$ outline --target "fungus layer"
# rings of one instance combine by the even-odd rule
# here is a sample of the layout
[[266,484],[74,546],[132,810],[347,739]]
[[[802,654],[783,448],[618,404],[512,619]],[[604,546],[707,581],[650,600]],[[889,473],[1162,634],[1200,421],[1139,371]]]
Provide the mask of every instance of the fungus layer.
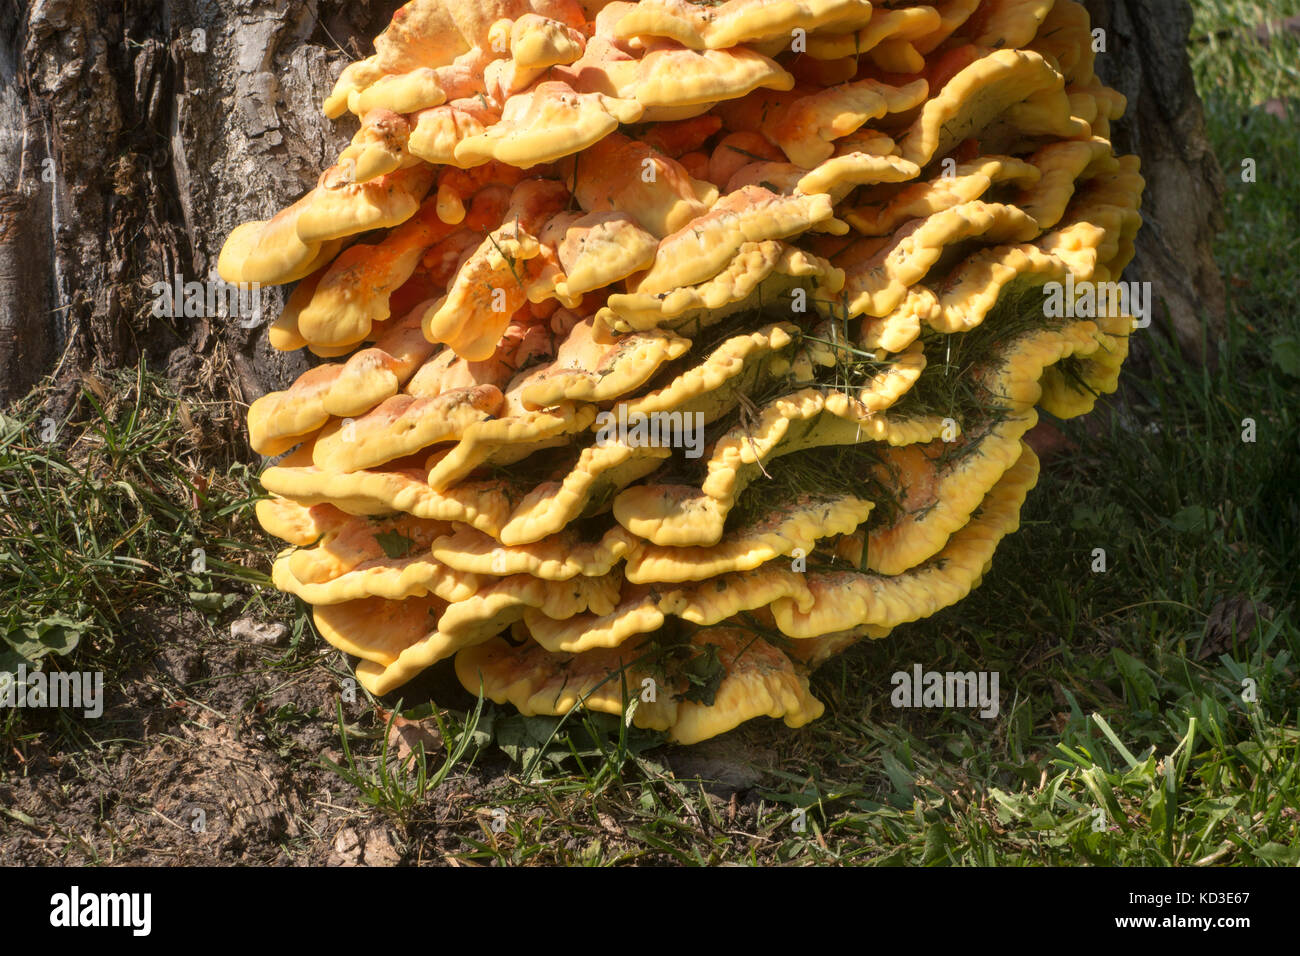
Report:
[[1060,418],[1083,414],[1116,385],[1138,309],[1119,281],[1132,255],[1143,183],[1135,156],[1116,156],[1108,134],[1125,101],[1095,77],[1089,14],[1076,0],[942,0],[902,6],[867,0],[619,0],[413,0],[397,10],[370,57],[347,66],[324,104],[327,117],[355,114],[360,128],[311,190],[277,214],[236,227],[218,263],[228,281],[295,284],[268,336],[274,349],[308,349],[327,360],[249,408],[249,441],[258,453],[287,456],[265,469],[258,521],[287,546],[273,561],[273,583],[312,605],[319,634],[358,662],[357,677],[370,692],[384,695],[445,660],[468,690],[529,714],[563,715],[585,705],[690,744],[764,715],[798,728],[823,712],[808,683],[813,668],[861,639],[876,639],[962,599],[989,569],[1039,471],[1023,437],[1043,410]]

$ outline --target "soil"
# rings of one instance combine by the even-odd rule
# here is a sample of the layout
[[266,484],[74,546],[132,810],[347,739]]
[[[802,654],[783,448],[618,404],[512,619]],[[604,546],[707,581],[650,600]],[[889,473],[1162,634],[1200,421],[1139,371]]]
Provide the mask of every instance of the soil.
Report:
[[[25,712],[20,739],[0,761],[0,838],[1,864],[330,864],[399,862],[392,834],[358,803],[355,790],[319,762],[321,757],[340,759],[336,706],[341,694],[337,655],[313,659],[267,642],[264,637],[198,636],[212,633],[201,618],[137,621],[135,665],[118,681],[106,674],[104,713],[99,721],[47,712]],[[362,716],[362,704],[344,704],[345,718],[352,722]]]
[[[363,803],[356,788],[321,761],[343,763],[337,713],[341,701],[354,756],[377,754],[385,713],[371,708],[362,695],[346,703],[347,658],[329,648],[317,649],[310,633],[298,649],[274,622],[243,622],[231,638],[227,621],[216,634],[197,614],[187,618],[161,615],[137,620],[130,635],[131,663],[120,677],[106,673],[104,712],[99,720],[55,711],[26,711],[6,753],[0,753],[0,865],[393,865],[461,862],[461,856],[490,839],[492,797],[517,769],[495,748],[482,755],[465,773],[454,773],[401,823]],[[757,777],[747,765],[754,757],[738,739],[664,753],[676,775],[712,779],[707,795],[729,831],[758,831]],[[446,675],[433,673],[407,688],[411,700],[433,698],[459,708],[473,703]],[[600,841],[605,853],[645,851],[620,823],[602,811],[588,838]],[[583,815],[577,795],[555,808],[566,817]],[[584,852],[576,837],[565,834],[572,846],[551,848],[560,856]]]

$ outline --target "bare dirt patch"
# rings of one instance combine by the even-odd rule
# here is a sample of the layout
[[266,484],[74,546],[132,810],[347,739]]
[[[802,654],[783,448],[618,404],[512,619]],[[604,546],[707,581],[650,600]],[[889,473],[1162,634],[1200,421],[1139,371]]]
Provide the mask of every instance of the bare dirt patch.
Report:
[[339,695],[338,679],[325,661],[245,639],[209,635],[202,619],[155,617],[137,620],[131,640],[135,662],[124,676],[105,675],[105,710],[100,720],[86,720],[79,714],[26,712],[16,740],[0,762],[0,851],[0,862],[11,864],[177,864],[222,863],[300,864],[328,862],[335,836],[358,811],[354,795],[318,759],[338,742],[335,708]]

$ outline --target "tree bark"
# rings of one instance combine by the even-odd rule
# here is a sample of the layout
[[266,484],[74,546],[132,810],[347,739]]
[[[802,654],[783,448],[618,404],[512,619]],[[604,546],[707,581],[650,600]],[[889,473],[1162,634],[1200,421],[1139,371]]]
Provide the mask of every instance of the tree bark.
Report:
[[[346,143],[353,128],[324,121],[319,108],[343,62],[366,53],[370,37],[382,29],[396,4],[387,0],[184,0],[0,0],[0,237],[0,400],[12,400],[49,372],[73,383],[81,371],[133,365],[142,359],[215,398],[248,400],[301,372],[303,358],[270,351],[263,332],[215,319],[154,317],[154,283],[208,278],[227,233],[242,220],[267,217],[305,192]],[[273,316],[281,303],[280,290],[264,290],[266,311]]]
[[[203,397],[247,401],[290,380],[304,368],[304,357],[270,351],[264,332],[217,319],[155,318],[151,313],[154,283],[208,278],[226,235],[239,221],[268,217],[306,191],[346,143],[355,125],[324,121],[319,107],[344,61],[370,53],[370,39],[387,23],[397,0],[0,0],[0,401],[13,400],[50,372],[71,387],[82,372],[148,361]],[[1148,189],[1137,257],[1129,277],[1151,280],[1166,309],[1164,325],[1187,348],[1199,344],[1202,307],[1215,319],[1222,314],[1223,290],[1208,247],[1218,216],[1218,169],[1208,146],[1184,48],[1190,16],[1184,0],[1090,0],[1089,8],[1109,39],[1098,72],[1130,98],[1127,119],[1116,129],[1117,148],[1141,153]],[[283,301],[279,290],[265,291],[265,310],[273,316]]]
[[[1186,354],[1212,361],[1214,353],[1202,354],[1203,340],[1212,346],[1223,325],[1226,307],[1224,282],[1213,257],[1213,237],[1223,228],[1222,211],[1223,183],[1219,164],[1207,139],[1202,105],[1196,92],[1186,48],[1192,19],[1188,0],[1084,0],[1095,26],[1105,30],[1106,52],[1097,56],[1097,74],[1129,99],[1124,117],[1112,127],[1112,137],[1117,153],[1138,153],[1146,183],[1142,209],[1144,222],[1136,244],[1136,255],[1124,278],[1153,283],[1154,329],[1174,339]],[[1139,361],[1143,354],[1142,337],[1135,337],[1134,344]]]

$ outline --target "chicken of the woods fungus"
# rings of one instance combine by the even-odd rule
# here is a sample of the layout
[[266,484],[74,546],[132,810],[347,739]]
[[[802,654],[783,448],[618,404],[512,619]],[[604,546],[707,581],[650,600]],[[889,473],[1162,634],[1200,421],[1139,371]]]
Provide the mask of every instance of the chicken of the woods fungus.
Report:
[[940,0],[905,7],[871,0],[412,0],[397,10],[370,57],[346,67],[323,106],[327,118],[355,117],[357,135],[309,193],[269,219],[239,225],[226,242],[218,268],[227,282],[297,283],[269,336],[275,349],[309,349],[323,359],[288,389],[259,397],[248,413],[251,447],[278,460],[264,471],[259,522],[288,546],[274,561],[274,584],[309,603],[323,638],[356,659],[359,682],[384,695],[444,659],[467,689],[530,715],[564,715],[577,706],[621,715],[688,744],[765,715],[797,728],[822,714],[808,675],[832,655],[959,601],[980,582],[1036,480],[1039,463],[1024,438],[1042,408],[1060,418],[1083,414],[1115,386],[1135,320],[1115,298],[1050,308],[1053,294],[1116,282],[1132,256],[1143,184],[1136,157],[1115,155],[1108,134],[1125,101],[1095,78],[1089,16],[1077,0]]

